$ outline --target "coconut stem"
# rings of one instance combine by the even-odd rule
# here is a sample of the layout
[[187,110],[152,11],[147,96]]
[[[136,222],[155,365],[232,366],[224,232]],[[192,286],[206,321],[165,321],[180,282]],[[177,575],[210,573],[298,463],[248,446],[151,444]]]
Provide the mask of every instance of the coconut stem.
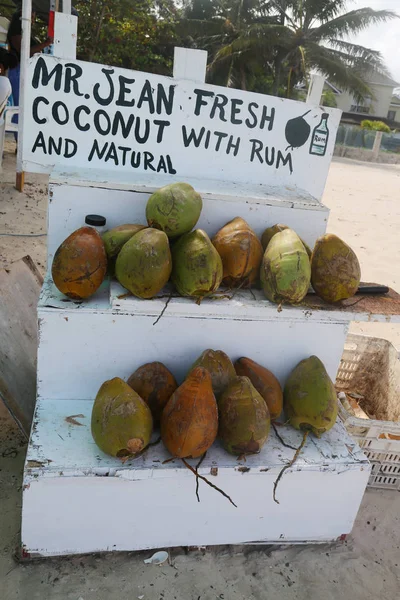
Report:
[[185,465],[195,476],[203,481],[208,485],[220,493],[226,498],[230,501],[231,504],[237,508],[237,506],[232,500],[229,495],[228,495],[221,489],[216,486],[212,483],[205,477],[197,473],[195,468],[190,465],[186,460],[187,459],[181,458],[182,461]]
[[297,448],[291,445],[286,443],[283,439],[278,432],[278,431],[274,422],[272,421],[271,420],[271,424],[274,430],[275,434],[279,440],[282,444],[284,446],[291,449],[296,450],[297,450]]
[[[248,285],[250,279],[246,278],[235,288],[230,298],[232,300],[236,295],[243,287]],[[232,291],[232,288],[231,289]]]
[[157,318],[153,325],[154,326],[157,324],[164,314],[167,308],[169,303],[173,296],[172,297],[172,292],[168,297],[168,298],[160,314]]
[[300,445],[297,449],[293,458],[287,465],[285,465],[278,475],[278,476],[274,484],[273,491],[273,498],[275,502],[279,504],[279,502],[276,497],[276,492],[278,484],[284,473],[288,469],[293,466],[300,454],[306,442],[310,430],[305,430],[302,441]]
[[196,472],[196,495],[198,502],[200,502],[199,491],[199,481],[198,470],[206,456],[206,452],[205,452],[200,459],[198,463],[195,468]]

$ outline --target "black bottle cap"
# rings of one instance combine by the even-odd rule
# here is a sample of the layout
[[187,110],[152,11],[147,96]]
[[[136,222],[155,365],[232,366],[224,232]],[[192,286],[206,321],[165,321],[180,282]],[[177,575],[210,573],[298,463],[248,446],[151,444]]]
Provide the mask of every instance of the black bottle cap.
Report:
[[100,215],[90,214],[92,215],[87,215],[85,218],[85,224],[97,227],[101,227],[105,225],[106,223],[106,218]]
[[326,113],[326,112],[322,114],[322,118],[326,118],[325,119],[329,117],[329,113]]

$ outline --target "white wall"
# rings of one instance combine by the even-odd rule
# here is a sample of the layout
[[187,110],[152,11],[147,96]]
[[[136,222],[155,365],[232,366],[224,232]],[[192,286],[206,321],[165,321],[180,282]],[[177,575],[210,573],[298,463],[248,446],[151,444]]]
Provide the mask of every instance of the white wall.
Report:
[[393,104],[390,105],[389,110],[391,111],[395,111],[395,116],[393,120],[397,122],[400,122],[400,100],[396,98],[393,99]]
[[387,118],[388,113],[393,92],[393,88],[389,86],[375,85],[371,85],[372,90],[373,89],[375,97],[372,101],[372,109],[371,114],[382,117]]
[[344,112],[349,112],[351,105],[355,103],[354,102],[352,95],[348,92],[342,92],[342,93],[336,96],[337,108],[341,109]]
[[[368,114],[386,118],[388,112],[393,92],[393,88],[389,86],[370,84],[374,97],[372,98],[370,110]],[[349,92],[344,92],[336,97],[338,108],[345,112],[349,112],[352,105],[357,104],[357,103]],[[365,104],[368,105],[368,100],[365,100]],[[363,102],[358,103],[363,105]]]

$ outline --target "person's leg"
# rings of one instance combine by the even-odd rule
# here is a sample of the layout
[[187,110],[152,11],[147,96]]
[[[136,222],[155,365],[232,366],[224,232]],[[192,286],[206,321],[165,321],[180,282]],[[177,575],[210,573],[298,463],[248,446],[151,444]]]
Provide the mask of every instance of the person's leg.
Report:
[[[9,70],[8,75],[11,84],[12,90],[13,100],[14,106],[19,106],[19,97],[20,75],[20,64],[14,68]],[[12,123],[18,123],[18,115],[14,115],[12,118]],[[18,134],[14,133],[15,140],[18,141]]]

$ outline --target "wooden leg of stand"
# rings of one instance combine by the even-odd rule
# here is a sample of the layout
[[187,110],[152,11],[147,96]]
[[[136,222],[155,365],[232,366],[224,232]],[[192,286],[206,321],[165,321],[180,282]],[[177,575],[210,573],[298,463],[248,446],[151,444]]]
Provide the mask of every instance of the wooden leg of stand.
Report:
[[23,172],[17,172],[16,175],[16,188],[19,192],[23,192],[24,188],[24,186],[25,172],[21,171]]

